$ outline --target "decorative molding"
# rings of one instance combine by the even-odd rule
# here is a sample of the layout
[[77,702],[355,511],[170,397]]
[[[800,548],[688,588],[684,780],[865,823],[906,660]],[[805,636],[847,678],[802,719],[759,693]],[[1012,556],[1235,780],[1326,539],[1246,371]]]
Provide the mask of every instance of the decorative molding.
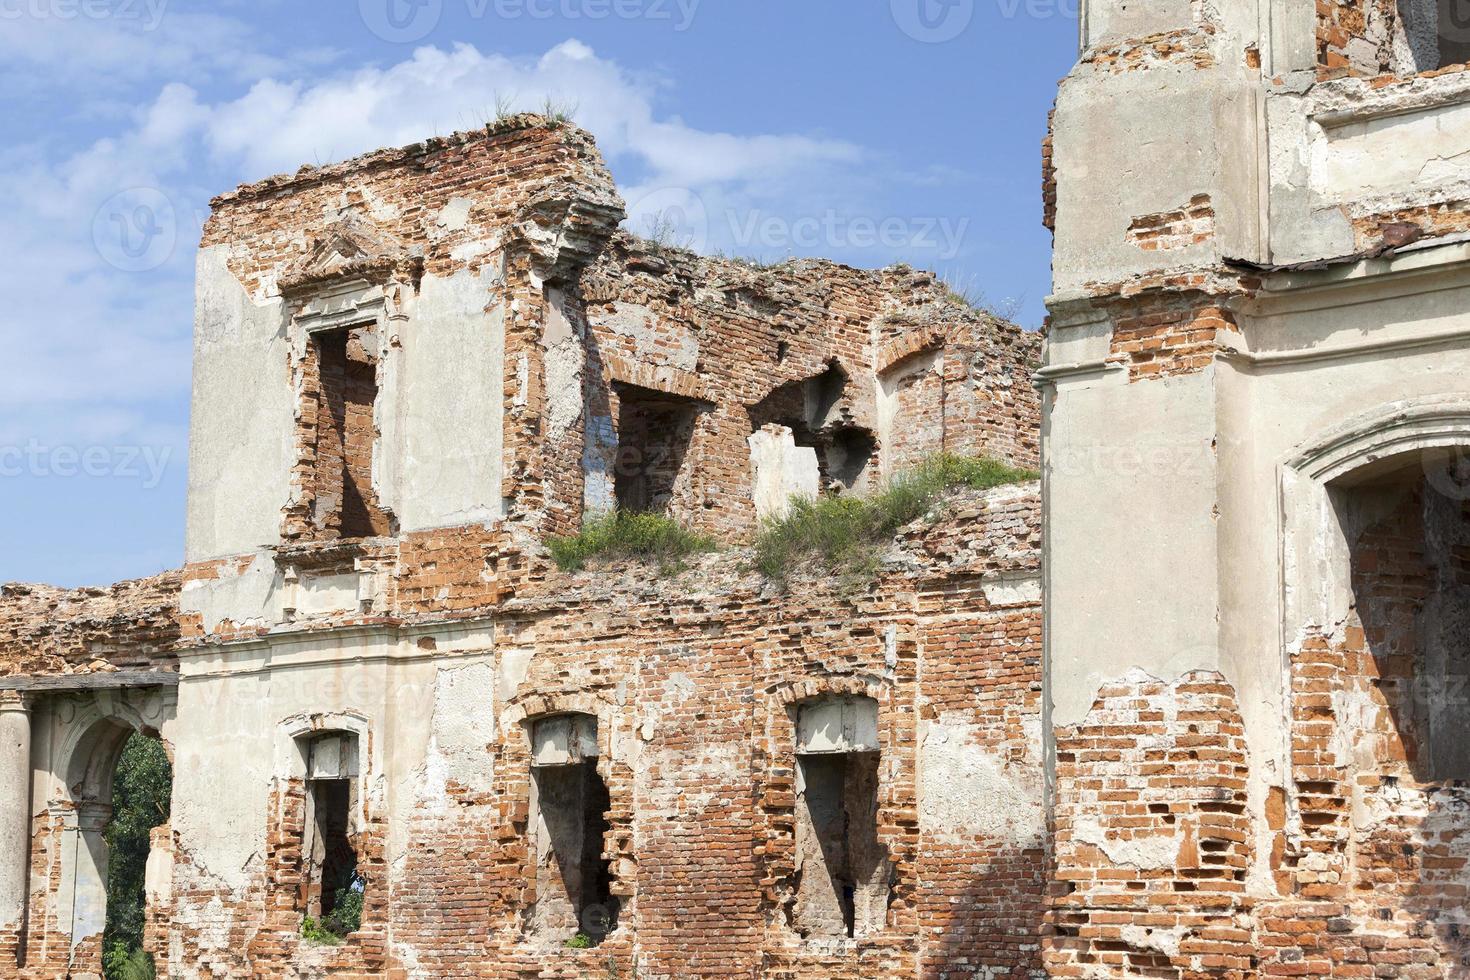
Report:
[[394,237],[355,212],[346,212],[313,239],[305,254],[287,267],[280,275],[279,286],[283,294],[315,291],[328,284],[359,280],[382,285],[391,281],[414,282],[421,276],[424,262],[421,249],[409,249]]
[[1359,416],[1330,430],[1286,461],[1285,466],[1321,483],[1326,483],[1379,460],[1415,450],[1470,445],[1470,399],[1463,395],[1450,394],[1432,398],[1392,404]]

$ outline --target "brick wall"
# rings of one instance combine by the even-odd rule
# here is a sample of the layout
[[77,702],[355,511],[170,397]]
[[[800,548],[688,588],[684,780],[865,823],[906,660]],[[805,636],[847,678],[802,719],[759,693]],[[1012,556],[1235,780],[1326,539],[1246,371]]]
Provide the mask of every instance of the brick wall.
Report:
[[[576,531],[586,505],[610,507],[618,474],[655,453],[666,463],[667,512],[685,523],[733,542],[755,526],[749,436],[763,424],[761,405],[788,385],[795,391],[833,373],[844,378],[830,412],[799,439],[826,454],[871,445],[872,460],[941,451],[996,455],[1026,467],[1038,465],[1039,402],[1028,378],[1039,362],[1040,336],[955,300],[934,275],[900,267],[869,272],[811,259],[769,267],[696,255],[612,232],[622,208],[596,147],[585,133],[527,115],[473,132],[262,182],[216,199],[202,244],[230,246],[229,268],[257,300],[284,295],[293,314],[309,306],[321,283],[351,273],[411,294],[422,277],[493,268],[487,304],[505,310],[502,491],[509,520],[539,536]],[[377,438],[366,369],[392,341],[353,335],[345,368],[321,371],[329,333],[299,347],[294,379],[300,396],[293,498],[285,519],[287,541],[392,533],[392,515],[382,512],[371,477]],[[914,419],[900,418],[887,446],[880,445],[872,375],[893,366],[892,347],[918,335],[946,356],[941,394],[925,392]],[[677,400],[691,429],[674,450],[632,445],[637,414],[621,411],[624,398]],[[432,221],[454,200],[471,202],[464,227],[441,227]],[[332,254],[337,238],[351,238],[347,251],[364,253],[342,265]],[[357,501],[345,533],[338,511]]]
[[[876,445],[876,454],[903,466],[936,451],[993,455],[1024,466],[1038,466],[1039,403],[1029,377],[1039,359],[1040,336],[953,301],[932,274],[900,268],[866,272],[822,261],[796,261],[772,268],[694,256],[618,235],[581,283],[580,293],[588,330],[588,426],[606,433],[603,446],[616,447],[621,384],[702,403],[668,510],[677,519],[728,540],[741,539],[755,524],[748,437],[763,424],[805,410],[803,384],[838,371],[846,380],[833,420],[810,438],[823,448],[840,432],[855,429],[877,436],[878,423],[871,378],[889,372],[908,355],[943,351],[943,375],[905,401],[888,446]],[[584,450],[580,434],[559,451],[580,461]],[[620,465],[608,447],[602,458],[609,472]],[[786,397],[791,409],[779,412],[772,402]]]
[[102,588],[62,589],[38,585],[9,584],[0,587],[0,675],[47,675],[99,669],[176,669],[177,661],[173,648],[181,633],[178,608],[181,574],[176,571]]
[[[1441,708],[1463,718],[1465,678],[1452,670],[1458,658],[1448,656],[1449,675],[1433,674],[1425,656],[1447,624],[1437,622],[1464,593],[1465,503],[1438,496],[1416,468],[1392,493],[1388,503],[1376,504],[1366,527],[1349,527],[1356,611],[1339,634],[1310,636],[1291,660],[1293,777],[1288,810],[1276,822],[1275,877],[1287,900],[1260,910],[1261,943],[1269,952],[1262,975],[1344,977],[1402,972],[1402,976],[1459,976],[1470,964],[1470,936],[1463,898],[1470,890],[1470,794],[1452,780],[1431,781],[1428,756],[1458,739],[1450,730],[1434,731],[1436,720],[1425,708]],[[1448,608],[1436,600],[1436,593],[1452,599]]]
[[1229,335],[1237,332],[1233,315],[1222,306],[1220,298],[1183,296],[1154,298],[1130,304],[1127,313],[1115,319],[1110,360],[1126,364],[1131,381],[1199,372],[1211,365],[1219,351],[1229,348]]
[[[1038,465],[1037,335],[956,301],[933,275],[901,267],[871,272],[810,260],[768,269],[669,250],[611,232],[621,208],[594,146],[580,131],[522,118],[463,135],[253,184],[216,200],[203,244],[229,246],[231,272],[256,302],[281,297],[293,315],[341,268],[318,267],[343,235],[347,272],[385,283],[393,305],[424,275],[446,276],[493,262],[505,327],[504,486],[509,520],[398,535],[371,482],[380,435],[373,410],[382,342],[359,330],[293,338],[297,459],[275,567],[285,575],[370,575],[377,591],[334,612],[273,619],[243,608],[240,623],[178,613],[181,589],[222,590],[273,556],[236,555],[106,591],[8,587],[0,605],[0,673],[47,674],[148,666],[176,669],[179,643],[196,650],[284,634],[338,636],[453,622],[495,631],[495,655],[524,654],[530,666],[513,690],[484,692],[500,734],[482,747],[483,783],[454,782],[393,828],[375,796],[356,844],[368,886],[364,929],[340,948],[312,948],[300,940],[304,786],[280,778],[260,819],[266,844],[228,893],[208,861],[208,846],[170,827],[157,837],[174,862],[170,909],[152,911],[147,942],[174,975],[393,977],[428,975],[531,976],[1034,977],[1047,859],[1041,788],[1040,514],[1035,486],[958,495],[939,522],[909,528],[870,588],[799,574],[785,593],[750,571],[743,551],[710,556],[677,581],[637,566],[564,576],[545,559],[543,537],[575,529],[590,495],[587,456],[618,437],[628,393],[695,405],[685,462],[671,481],[670,512],[686,523],[739,543],[754,525],[748,438],[766,411],[820,411],[804,435],[825,449],[858,432],[900,464],[943,449]],[[792,919],[797,870],[794,712],[804,699],[848,693],[880,703],[877,839],[891,872],[880,930],[855,939],[803,937]],[[623,926],[595,950],[570,950],[526,929],[541,888],[527,841],[534,815],[523,722],[570,709],[597,715],[609,804],[605,846]],[[887,446],[880,441],[875,376],[906,358],[933,356],[936,369],[900,406]],[[37,911],[60,895],[57,826],[38,817],[32,855]],[[0,961],[0,977],[57,975],[68,938],[38,913],[26,971]],[[550,338],[563,322],[581,348],[576,382],[556,373]],[[473,201],[465,228],[426,225],[456,197]],[[463,246],[497,235],[506,247],[489,258]],[[392,865],[385,855],[393,832],[413,842]],[[947,778],[965,791],[945,804]]]
[[1206,242],[1213,238],[1215,230],[1215,212],[1209,194],[1194,195],[1187,205],[1167,212],[1135,217],[1127,230],[1127,240],[1144,251],[1152,251],[1178,249]]
[[[369,930],[346,946],[327,952],[303,948],[297,937],[301,787],[282,785],[271,804],[270,849],[259,884],[234,897],[216,930],[250,936],[236,957],[174,933],[175,967],[186,972],[248,961],[252,977],[296,976],[311,962],[335,976],[395,976],[572,977],[614,975],[648,977],[1032,977],[1037,969],[1046,859],[1040,784],[1040,618],[1037,597],[993,589],[996,578],[1038,574],[1039,504],[1034,487],[960,495],[943,522],[910,527],[876,583],[855,593],[803,576],[785,593],[773,593],[734,556],[712,556],[677,579],[662,581],[643,568],[611,568],[566,577],[537,563],[497,614],[500,656],[535,651],[523,680],[493,705],[499,737],[484,749],[485,786],[448,782],[442,801],[415,807],[403,832],[413,843],[402,863],[369,871]],[[795,823],[793,707],[810,697],[856,692],[880,703],[879,839],[894,867],[884,929],[859,940],[803,940],[793,927]],[[527,913],[539,897],[528,834],[533,815],[526,721],[567,710],[599,717],[600,770],[611,795],[604,854],[611,862],[622,927],[597,948],[576,951],[528,930]],[[1004,822],[927,808],[920,793],[920,756],[932,761],[924,739],[936,724],[956,740],[951,751],[985,769],[1028,815],[1035,832],[1018,840]],[[173,901],[191,921],[215,897],[208,887],[193,893],[186,841]],[[938,781],[969,779],[968,762]]]
[[293,473],[298,489],[285,517],[285,538],[316,540],[385,536],[393,532],[390,516],[382,510],[373,483],[373,458],[379,435],[374,415],[378,387],[376,337],[369,329],[357,328],[325,332],[310,339],[297,369],[299,395],[296,440],[298,462]]
[[1055,849],[1057,867],[1051,895],[1044,955],[1049,977],[1127,976],[1197,980],[1208,977],[1230,980],[1255,976],[1256,956],[1245,876],[1253,856],[1246,793],[1247,760],[1243,726],[1232,687],[1218,674],[1196,671],[1171,684],[1135,672],[1104,687],[1084,722],[1058,729],[1056,750]]

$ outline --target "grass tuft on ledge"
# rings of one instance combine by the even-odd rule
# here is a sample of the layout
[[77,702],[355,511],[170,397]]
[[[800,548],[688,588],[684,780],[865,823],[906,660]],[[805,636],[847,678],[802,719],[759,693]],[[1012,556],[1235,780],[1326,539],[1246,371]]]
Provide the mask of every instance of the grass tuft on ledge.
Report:
[[691,532],[667,516],[648,513],[616,511],[587,517],[581,533],[575,536],[552,538],[546,543],[554,561],[564,571],[580,571],[593,561],[631,560],[657,563],[664,572],[678,571],[686,557],[716,550],[717,545],[713,538]]
[[787,515],[764,522],[755,542],[754,566],[769,578],[783,583],[797,568],[815,568],[836,576],[846,587],[857,587],[875,577],[880,564],[882,548],[901,528],[930,513],[948,493],[961,489],[983,490],[1036,479],[1039,474],[987,458],[939,454],[894,477],[880,491],[865,497],[793,498]]

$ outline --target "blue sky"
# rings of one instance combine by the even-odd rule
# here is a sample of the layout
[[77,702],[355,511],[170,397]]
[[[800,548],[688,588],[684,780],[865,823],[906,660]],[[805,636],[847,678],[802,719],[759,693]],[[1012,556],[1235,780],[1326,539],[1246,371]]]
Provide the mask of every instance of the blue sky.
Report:
[[0,580],[92,585],[156,572],[182,562],[194,250],[210,197],[244,181],[481,124],[502,104],[535,109],[551,98],[597,136],[641,232],[656,214],[675,220],[679,238],[703,250],[750,256],[823,255],[864,267],[903,261],[935,270],[1035,327],[1048,286],[1050,237],[1040,225],[1039,147],[1056,84],[1075,58],[1076,0],[177,0],[0,0],[0,98],[7,124],[0,148],[0,238],[8,252],[0,274],[6,308],[0,319],[7,367],[0,408]]

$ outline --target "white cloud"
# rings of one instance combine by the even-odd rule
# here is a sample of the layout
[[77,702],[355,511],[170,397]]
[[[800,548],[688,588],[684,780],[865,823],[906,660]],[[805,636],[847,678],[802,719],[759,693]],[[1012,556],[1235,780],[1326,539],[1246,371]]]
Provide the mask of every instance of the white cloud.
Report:
[[56,92],[58,88],[90,89],[115,96],[118,86],[156,86],[160,80],[189,78],[196,83],[216,78],[246,81],[284,70],[290,65],[321,64],[336,56],[325,50],[292,52],[289,58],[264,52],[255,30],[237,18],[211,13],[184,12],[170,7],[167,0],[86,0],[5,0],[0,5],[0,89],[12,98],[24,92]]
[[[46,143],[15,146],[0,156],[0,236],[13,250],[0,282],[10,299],[10,313],[0,327],[9,362],[21,367],[0,390],[8,438],[29,427],[49,442],[96,435],[95,419],[107,419],[109,439],[161,422],[149,413],[186,397],[189,374],[193,250],[210,196],[243,181],[485,124],[501,99],[519,110],[540,108],[548,98],[576,108],[575,121],[595,134],[635,205],[634,224],[674,203],[714,216],[733,207],[789,208],[808,196],[831,194],[862,153],[849,143],[803,134],[738,135],[701,130],[659,112],[657,102],[666,80],[625,70],[578,41],[567,41],[535,59],[514,59],[466,46],[421,48],[400,63],[311,78],[258,80],[236,99],[209,103],[188,83],[164,81],[152,102],[123,116],[121,125],[63,159]],[[160,27],[161,48],[144,53],[84,22],[72,37],[79,53],[97,56],[96,68],[126,66],[140,76],[187,74],[203,59],[215,73],[282,66],[250,54],[244,36],[224,18],[169,16]],[[172,248],[143,257],[144,271],[136,271],[107,236],[166,221]],[[53,29],[26,28],[45,52],[59,43]],[[17,53],[14,37],[5,39],[0,52]],[[138,199],[152,210],[137,212]]]
[[238,159],[243,171],[254,176],[294,169],[299,163],[340,159],[382,146],[403,144],[431,135],[481,126],[494,117],[498,102],[510,102],[516,110],[539,110],[547,99],[575,108],[575,122],[594,133],[607,156],[635,158],[662,181],[690,186],[735,182],[753,182],[815,165],[855,162],[860,152],[851,144],[799,135],[735,135],[698,130],[675,119],[656,119],[657,79],[630,73],[575,40],[564,42],[534,61],[515,60],[460,44],[448,50],[423,47],[405,61],[384,69],[372,68],[315,83],[262,81],[241,99],[218,107],[207,132],[211,146],[222,159]]

